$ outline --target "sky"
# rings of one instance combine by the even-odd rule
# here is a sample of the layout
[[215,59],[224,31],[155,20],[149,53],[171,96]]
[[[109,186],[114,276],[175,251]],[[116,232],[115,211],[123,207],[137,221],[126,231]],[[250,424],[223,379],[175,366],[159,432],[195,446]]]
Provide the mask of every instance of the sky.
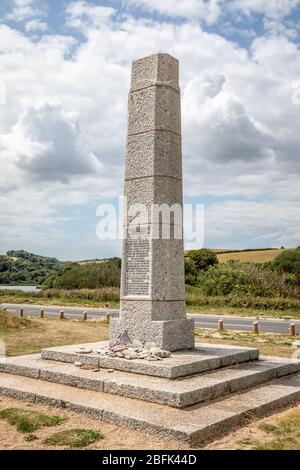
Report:
[[123,188],[128,93],[130,85],[130,65],[133,60],[162,50],[179,58],[182,104],[184,202],[204,205],[204,246],[218,248],[292,247],[300,245],[300,157],[300,29],[300,0],[92,0],[88,1],[56,0],[0,0],[0,254],[15,248],[69,260],[120,256],[121,241],[117,240],[98,240],[96,232],[98,222],[97,207],[104,203],[118,204]]

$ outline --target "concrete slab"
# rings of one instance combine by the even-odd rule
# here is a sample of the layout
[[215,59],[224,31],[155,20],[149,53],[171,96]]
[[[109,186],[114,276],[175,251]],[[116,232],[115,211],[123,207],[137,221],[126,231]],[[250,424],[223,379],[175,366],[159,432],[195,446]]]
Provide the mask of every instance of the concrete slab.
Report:
[[283,407],[290,406],[300,401],[300,374],[295,374],[291,376],[275,380],[261,387],[203,406],[197,405],[181,410],[161,405],[105,393],[86,390],[77,389],[64,385],[51,383],[31,378],[0,373],[0,394],[14,398],[66,408],[93,418],[102,420],[122,426],[130,427],[166,438],[170,437],[194,446],[210,441],[217,437],[224,435],[255,418],[264,416],[279,410]]
[[41,354],[42,359],[73,363],[78,361],[84,364],[91,364],[96,367],[113,369],[128,372],[172,379],[191,375],[225,367],[236,364],[258,359],[259,355],[259,350],[254,348],[246,348],[234,346],[230,346],[205,344],[198,344],[194,350],[179,351],[172,353],[171,357],[158,362],[150,362],[142,359],[130,360],[105,356],[101,356],[98,354],[76,354],[80,347],[90,348],[94,351],[107,346],[107,342],[101,342],[97,343],[89,343],[81,345],[73,345],[44,349]]
[[125,396],[137,399],[166,405],[179,408],[184,408],[196,404],[219,398],[234,392],[238,392],[267,382],[275,378],[300,371],[300,361],[276,358],[266,358],[261,360],[233,366],[204,374],[170,380],[165,378],[147,376],[117,371],[111,373],[106,369],[94,370],[83,370],[72,364],[42,360],[39,354],[14,358],[0,362],[0,371],[8,373],[26,376],[79,388]]

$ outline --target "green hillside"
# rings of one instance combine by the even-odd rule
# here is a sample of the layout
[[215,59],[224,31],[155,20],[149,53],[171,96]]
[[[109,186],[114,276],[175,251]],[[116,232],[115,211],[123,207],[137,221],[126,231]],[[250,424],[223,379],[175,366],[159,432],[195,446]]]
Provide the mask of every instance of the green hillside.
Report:
[[13,250],[6,253],[6,255],[0,255],[0,285],[39,285],[43,283],[48,276],[61,272],[68,264],[64,262],[60,261],[55,258],[36,255],[22,250],[17,251]]

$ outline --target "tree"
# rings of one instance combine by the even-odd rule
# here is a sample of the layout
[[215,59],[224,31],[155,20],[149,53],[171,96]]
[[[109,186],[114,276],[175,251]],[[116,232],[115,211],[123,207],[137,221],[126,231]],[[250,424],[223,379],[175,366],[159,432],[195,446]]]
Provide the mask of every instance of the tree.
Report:
[[190,257],[195,264],[197,271],[199,272],[207,270],[210,266],[213,266],[219,263],[216,253],[214,251],[207,249],[201,249],[199,250],[190,252]]
[[191,258],[187,257],[186,257],[184,261],[185,263],[185,283],[189,285],[196,285],[197,283],[198,271],[196,267],[195,263]]
[[272,267],[276,270],[280,272],[285,273],[289,275],[293,275],[299,285],[300,283],[300,249],[289,249],[291,250],[286,250],[278,255],[272,262]]

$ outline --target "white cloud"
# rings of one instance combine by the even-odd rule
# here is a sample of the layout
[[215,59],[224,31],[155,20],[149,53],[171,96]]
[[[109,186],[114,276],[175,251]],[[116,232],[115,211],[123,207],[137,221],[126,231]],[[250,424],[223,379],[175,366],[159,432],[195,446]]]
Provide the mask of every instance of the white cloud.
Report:
[[276,19],[284,17],[290,14],[296,7],[300,5],[300,0],[233,0],[233,7],[245,14],[249,15],[253,13],[258,13],[263,14],[270,18]]
[[262,125],[249,115],[239,98],[231,92],[222,90],[225,80],[223,76],[203,74],[205,75],[188,82],[183,98],[186,134],[189,139],[188,152],[192,155],[198,155],[198,161],[211,161],[228,163],[241,160],[249,163],[254,160],[272,159],[273,153],[267,144],[272,145],[272,135],[265,130]]
[[47,23],[43,21],[37,20],[29,20],[31,21],[26,22],[25,27],[26,31],[30,32],[35,31],[47,31],[48,27]]
[[[1,79],[6,85],[6,103],[0,107],[1,165],[6,170],[0,172],[0,214],[6,221],[1,230],[1,239],[13,240],[20,220],[25,223],[23,245],[31,243],[39,219],[41,238],[54,226],[62,224],[61,206],[78,207],[101,198],[118,196],[122,191],[126,131],[127,97],[129,88],[131,60],[158,50],[165,50],[180,59],[183,104],[183,141],[185,196],[204,197],[234,198],[219,208],[220,219],[212,215],[217,213],[217,204],[208,208],[206,244],[216,243],[222,233],[223,245],[233,245],[239,233],[243,234],[245,246],[262,243],[265,236],[267,244],[296,244],[298,219],[295,213],[299,198],[299,146],[300,108],[293,103],[293,83],[300,78],[300,51],[291,38],[275,35],[261,37],[253,41],[250,52],[216,34],[204,32],[194,21],[180,24],[161,23],[129,16],[117,17],[111,9],[96,9],[79,1],[69,5],[68,22],[85,34],[85,42],[79,43],[71,36],[47,34],[34,41],[6,26],[0,26],[0,61]],[[241,231],[244,215],[253,212],[251,232]],[[31,210],[22,215],[24,201],[33,201]],[[61,241],[65,235],[59,232],[57,236]],[[12,217],[7,215],[11,205]],[[267,217],[266,229],[263,220]]]
[[13,0],[13,7],[10,13],[7,15],[7,19],[18,22],[22,22],[26,20],[39,17],[43,17],[46,15],[45,10],[41,5],[40,0]]
[[191,19],[195,18],[204,20],[206,23],[211,24],[215,23],[218,19],[221,13],[221,5],[223,0],[164,0],[127,0],[126,3],[130,3],[135,6],[139,6],[151,12],[157,12],[172,17],[178,17]]
[[80,28],[84,25],[94,26],[95,27],[100,26],[109,19],[117,11],[113,8],[109,7],[91,5],[85,1],[76,1],[68,4],[66,8],[67,20],[69,26],[76,28]]
[[73,176],[93,173],[97,174],[101,165],[82,139],[79,124],[78,113],[66,113],[60,103],[43,103],[26,109],[20,116],[11,133],[0,138],[0,146],[4,147],[3,154],[8,152],[10,161],[14,161],[17,167],[25,172],[28,179],[41,182],[48,181],[59,181],[66,182]]
[[[270,203],[258,202],[229,201],[213,204],[207,209],[205,216],[206,235],[205,244],[214,247],[242,248],[247,247],[265,247],[298,246],[300,237],[300,218],[299,207],[297,203],[279,201],[275,200]],[[232,239],[232,233],[233,227],[236,232],[236,237],[234,242]],[[277,217],[273,217],[275,213]]]

